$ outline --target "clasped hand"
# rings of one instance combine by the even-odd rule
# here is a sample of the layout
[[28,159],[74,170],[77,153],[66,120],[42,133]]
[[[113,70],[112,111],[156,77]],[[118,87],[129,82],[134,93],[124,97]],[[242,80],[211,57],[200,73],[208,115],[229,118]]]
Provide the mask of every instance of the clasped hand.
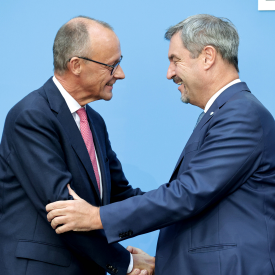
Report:
[[137,274],[144,275],[152,275],[154,274],[155,264],[155,257],[152,257],[143,251],[141,249],[130,246],[128,246],[127,249],[132,255],[133,257],[134,266],[132,272],[128,274],[131,275],[139,275]]
[[[48,213],[47,218],[51,225],[53,229],[55,229],[56,233],[59,234],[69,231],[88,231],[100,229],[103,229],[102,223],[100,218],[99,207],[93,206],[81,198],[71,189],[68,183],[69,194],[75,199],[73,200],[61,201],[57,201],[46,206],[46,210]],[[129,246],[128,245],[127,250],[133,255],[133,263],[134,263],[132,272],[128,275],[153,275],[155,266],[155,258],[149,255],[140,249]]]
[[56,233],[59,234],[69,231],[89,231],[99,229],[103,229],[100,217],[99,211],[99,207],[93,206],[81,198],[71,189],[69,183],[68,185],[69,193],[75,200],[58,201],[51,203],[46,206],[46,211],[49,212],[47,216],[48,221],[51,222],[52,229],[55,229]]

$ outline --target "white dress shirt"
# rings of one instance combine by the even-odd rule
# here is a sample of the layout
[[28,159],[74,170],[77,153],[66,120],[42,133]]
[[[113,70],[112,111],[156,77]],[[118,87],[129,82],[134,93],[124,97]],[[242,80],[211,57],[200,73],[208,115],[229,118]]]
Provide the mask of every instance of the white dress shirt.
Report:
[[[67,92],[61,84],[56,78],[57,77],[53,76],[53,81],[57,87],[64,99],[77,125],[80,131],[80,119],[76,111],[81,108],[80,104]],[[100,198],[102,199],[103,192],[102,185],[102,181],[100,168],[97,156],[96,149],[95,151],[96,159],[97,163],[100,181]],[[130,263],[128,268],[127,273],[130,273],[132,271],[133,267],[133,258],[131,254],[130,255]],[[85,108],[86,110],[86,106],[84,106]]]
[[241,82],[241,80],[239,79],[235,79],[237,80],[234,80],[222,88],[211,97],[207,103],[204,110],[205,114],[208,111],[211,106],[221,93],[231,86],[237,83]]

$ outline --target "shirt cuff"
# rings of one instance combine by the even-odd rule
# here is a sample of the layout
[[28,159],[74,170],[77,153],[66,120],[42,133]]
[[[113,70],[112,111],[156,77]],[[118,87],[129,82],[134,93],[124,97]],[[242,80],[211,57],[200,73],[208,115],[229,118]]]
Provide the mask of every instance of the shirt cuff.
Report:
[[133,268],[133,257],[131,253],[130,254],[130,262],[128,267],[127,274],[131,272],[132,272]]

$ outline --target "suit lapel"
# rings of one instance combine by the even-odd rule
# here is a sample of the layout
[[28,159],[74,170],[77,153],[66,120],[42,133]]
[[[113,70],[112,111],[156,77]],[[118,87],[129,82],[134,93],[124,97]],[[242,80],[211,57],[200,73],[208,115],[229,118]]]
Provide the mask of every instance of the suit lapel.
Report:
[[49,79],[44,86],[44,89],[48,98],[50,106],[53,111],[57,113],[56,117],[57,117],[68,136],[72,146],[75,152],[81,161],[91,180],[93,184],[95,191],[100,199],[100,196],[93,168],[86,146],[79,130],[67,105],[64,99],[58,89],[53,82],[52,79]]
[[207,123],[208,123],[215,113],[215,111],[212,111],[217,109],[217,107],[214,102],[208,111],[202,118],[200,122],[198,124],[194,129],[193,132],[185,146],[177,162],[170,179],[169,181],[171,181],[175,173],[182,162],[185,155],[187,146],[193,142],[194,142],[194,137],[196,137],[199,133],[200,129]]
[[200,129],[214,117],[218,111],[232,96],[238,92],[245,91],[251,92],[250,91],[246,84],[247,83],[242,82],[235,84],[226,89],[214,102],[198,124],[194,130],[183,150],[178,160],[171,177],[170,182],[172,178],[178,167],[181,163],[184,157],[185,153],[185,148],[190,144],[196,140],[195,137],[199,135],[200,131]]

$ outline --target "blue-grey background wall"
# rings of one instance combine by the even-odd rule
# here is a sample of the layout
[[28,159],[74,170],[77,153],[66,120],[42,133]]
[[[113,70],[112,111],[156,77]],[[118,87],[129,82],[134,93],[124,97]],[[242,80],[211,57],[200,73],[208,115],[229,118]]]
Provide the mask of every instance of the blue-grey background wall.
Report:
[[[167,57],[169,42],[164,40],[165,29],[189,16],[200,13],[208,13],[216,16],[229,18],[236,26],[240,35],[239,63],[241,80],[246,82],[252,91],[274,116],[275,86],[275,56],[275,11],[258,11],[258,0],[232,0],[228,1],[216,0],[198,0],[194,1],[184,0],[165,1],[161,0],[139,1],[113,0],[98,1],[90,0],[49,0],[45,1],[29,0],[0,1],[0,32],[1,36],[0,51],[1,64],[0,69],[1,92],[0,97],[0,128],[2,132],[6,114],[13,105],[30,92],[43,85],[46,80],[53,75],[52,47],[54,38],[59,27],[74,16],[85,15],[111,23],[120,39],[124,58],[121,65],[126,75],[125,80],[117,81],[114,87],[112,100],[108,102],[100,101],[89,104],[105,118],[112,145],[123,165],[125,173],[131,184],[144,190],[154,189],[168,181],[178,157],[192,131],[198,115],[202,111],[197,107],[183,104],[180,100],[180,94],[174,82],[166,80],[166,72],[169,64]],[[155,254],[158,232],[154,232],[122,242],[124,246],[131,245],[141,248],[151,255]]]

